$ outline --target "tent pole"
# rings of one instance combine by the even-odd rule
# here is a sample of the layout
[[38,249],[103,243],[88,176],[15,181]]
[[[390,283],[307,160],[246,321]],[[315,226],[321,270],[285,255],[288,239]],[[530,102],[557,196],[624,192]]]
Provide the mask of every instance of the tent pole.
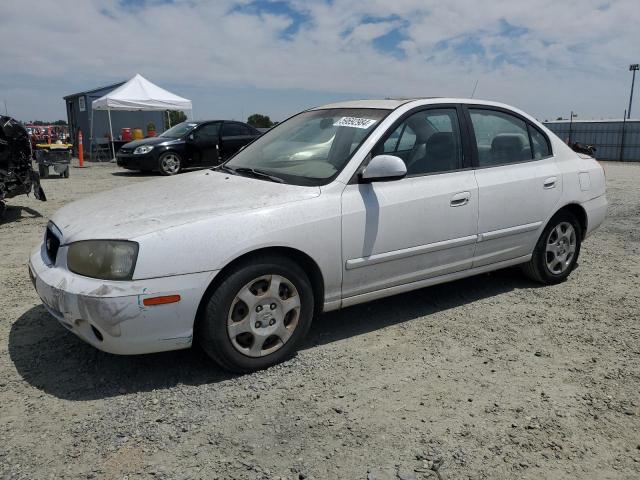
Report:
[[112,161],[115,161],[115,154],[114,143],[112,127],[112,124],[110,110],[108,107],[109,129],[110,127],[110,139],[112,155]]
[[171,111],[167,110],[168,123],[168,127],[171,128],[170,112]]

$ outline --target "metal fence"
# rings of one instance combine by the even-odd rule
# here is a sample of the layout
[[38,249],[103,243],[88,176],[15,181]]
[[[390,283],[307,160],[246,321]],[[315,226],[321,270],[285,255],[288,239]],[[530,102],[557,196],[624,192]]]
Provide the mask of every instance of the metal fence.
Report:
[[543,124],[564,141],[577,142],[581,144],[593,145],[597,149],[595,153],[596,158],[600,160],[631,161],[640,161],[640,120],[614,120],[588,121],[582,120],[570,122],[566,121],[555,121],[547,122]]

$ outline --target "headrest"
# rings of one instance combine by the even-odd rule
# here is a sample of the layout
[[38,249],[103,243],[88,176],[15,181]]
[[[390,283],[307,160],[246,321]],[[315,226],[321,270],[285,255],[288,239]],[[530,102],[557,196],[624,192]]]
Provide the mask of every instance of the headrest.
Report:
[[521,151],[524,147],[524,143],[522,134],[513,134],[505,133],[496,135],[492,141],[491,149],[494,151]]
[[436,132],[427,139],[426,146],[427,150],[439,149],[440,150],[445,149],[449,149],[453,152],[455,149],[455,145],[453,133],[449,132]]

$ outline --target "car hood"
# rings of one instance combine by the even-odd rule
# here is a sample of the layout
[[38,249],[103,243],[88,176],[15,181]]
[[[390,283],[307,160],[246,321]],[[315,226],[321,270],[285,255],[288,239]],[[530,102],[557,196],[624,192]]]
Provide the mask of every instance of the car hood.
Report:
[[149,137],[151,138],[146,138],[130,142],[122,146],[122,148],[130,149],[134,149],[140,146],[145,145],[156,145],[164,143],[171,143],[175,142],[181,139],[176,139],[160,137]]
[[171,177],[148,181],[100,193],[69,204],[57,211],[51,219],[63,233],[63,243],[89,239],[132,239],[157,231],[222,215],[236,214],[262,208],[266,208],[316,197],[321,193],[319,187],[307,187],[282,184],[208,170],[203,170]]

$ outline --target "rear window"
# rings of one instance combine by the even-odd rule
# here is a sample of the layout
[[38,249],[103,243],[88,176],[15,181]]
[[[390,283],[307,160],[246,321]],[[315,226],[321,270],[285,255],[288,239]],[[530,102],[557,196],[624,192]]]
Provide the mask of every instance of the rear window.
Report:
[[536,159],[540,159],[545,158],[551,156],[551,150],[546,136],[541,133],[538,129],[530,125],[529,126],[529,131],[531,138],[532,145],[534,157]]

